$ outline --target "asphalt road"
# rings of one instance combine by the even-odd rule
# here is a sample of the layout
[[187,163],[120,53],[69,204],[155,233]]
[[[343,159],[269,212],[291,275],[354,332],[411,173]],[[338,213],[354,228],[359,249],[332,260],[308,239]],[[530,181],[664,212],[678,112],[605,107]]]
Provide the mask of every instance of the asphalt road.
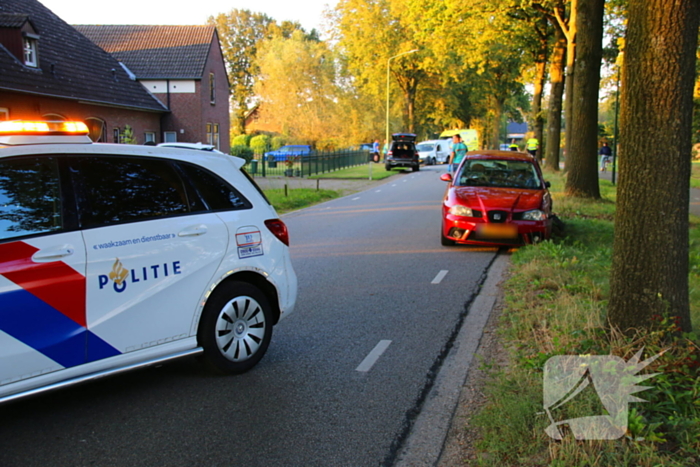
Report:
[[395,461],[439,369],[485,273],[498,251],[439,245],[440,201],[445,185],[438,179],[443,167],[430,167],[415,173],[404,173],[368,190],[285,216],[292,242],[291,251],[300,286],[297,310],[274,329],[272,344],[265,358],[253,371],[233,378],[209,375],[191,358],[0,407],[0,464],[4,466],[361,466],[391,465]]

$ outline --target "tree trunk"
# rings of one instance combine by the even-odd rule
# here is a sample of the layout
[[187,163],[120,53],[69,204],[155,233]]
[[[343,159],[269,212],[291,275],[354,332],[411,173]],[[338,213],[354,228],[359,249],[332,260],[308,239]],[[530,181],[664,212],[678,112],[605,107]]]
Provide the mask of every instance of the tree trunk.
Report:
[[576,61],[575,65],[576,71],[574,78],[573,111],[572,120],[568,122],[567,135],[568,146],[566,191],[567,195],[588,198],[600,198],[599,184],[597,170],[598,96],[602,55],[602,47],[604,0],[586,0],[578,3],[576,15],[577,19]]
[[620,125],[620,181],[618,189],[613,256],[610,284],[609,323],[623,330],[651,326],[656,315],[668,314],[680,318],[679,323],[684,331],[691,331],[688,290],[688,218],[691,147],[692,101],[700,8],[698,0],[631,0],[629,5],[628,28],[623,68]]
[[[567,158],[567,165],[570,152],[570,139],[573,116],[574,100],[574,86],[576,47],[576,17],[578,0],[571,0],[570,11],[570,16],[568,22],[568,29],[564,29],[567,39],[567,52],[566,57],[567,63],[565,85],[565,146],[565,158]],[[565,28],[567,26],[563,23],[561,27]]]
[[495,96],[492,96],[491,101],[493,115],[488,148],[492,148],[494,149],[499,148],[501,137],[501,131],[500,131],[503,114],[503,110],[505,105],[505,99],[501,99]]
[[544,85],[547,73],[546,70],[548,55],[548,37],[542,34],[540,45],[535,63],[536,69],[533,98],[532,111],[534,126],[534,135],[540,144],[536,155],[539,161],[542,159],[543,133],[544,119],[542,113],[542,98]]
[[547,140],[545,157],[546,161],[546,167],[552,170],[558,171],[560,160],[562,104],[562,100],[564,88],[564,69],[566,61],[566,38],[560,27],[555,26],[555,41],[550,68],[550,88],[549,105],[547,123]]

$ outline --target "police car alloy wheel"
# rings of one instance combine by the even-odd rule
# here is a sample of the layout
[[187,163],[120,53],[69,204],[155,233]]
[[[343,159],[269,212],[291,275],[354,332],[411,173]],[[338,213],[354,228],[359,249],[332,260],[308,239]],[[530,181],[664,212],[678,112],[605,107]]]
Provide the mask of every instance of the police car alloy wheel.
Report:
[[209,299],[203,313],[199,329],[199,341],[204,349],[204,360],[215,370],[226,373],[241,373],[249,370],[259,362],[268,348],[272,335],[272,323],[270,306],[266,297],[259,289],[250,284],[242,282],[232,282],[220,286]]

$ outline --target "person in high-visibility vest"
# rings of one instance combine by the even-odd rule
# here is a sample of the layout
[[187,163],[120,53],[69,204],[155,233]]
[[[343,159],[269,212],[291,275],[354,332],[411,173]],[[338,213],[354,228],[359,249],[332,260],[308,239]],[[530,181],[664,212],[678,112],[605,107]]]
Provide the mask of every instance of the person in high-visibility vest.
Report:
[[515,139],[512,139],[511,142],[510,146],[509,144],[509,149],[512,151],[519,151],[519,146],[515,143]]
[[527,143],[526,144],[527,151],[532,157],[536,157],[537,149],[538,149],[539,143],[537,139],[533,137],[533,138],[528,139]]

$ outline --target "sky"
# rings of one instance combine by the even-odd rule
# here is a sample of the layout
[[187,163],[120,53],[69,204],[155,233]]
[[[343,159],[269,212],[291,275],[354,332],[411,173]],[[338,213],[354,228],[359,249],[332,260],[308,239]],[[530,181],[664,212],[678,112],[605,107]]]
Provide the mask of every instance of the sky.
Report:
[[298,2],[291,0],[197,0],[187,2],[168,0],[122,0],[111,5],[80,0],[38,0],[44,5],[69,24],[125,24],[180,25],[192,25],[205,24],[209,16],[215,16],[220,13],[227,13],[235,8],[264,13],[278,21],[297,21],[308,31],[314,28],[320,31],[323,21],[323,13],[327,5],[335,6],[337,0],[302,0]]

